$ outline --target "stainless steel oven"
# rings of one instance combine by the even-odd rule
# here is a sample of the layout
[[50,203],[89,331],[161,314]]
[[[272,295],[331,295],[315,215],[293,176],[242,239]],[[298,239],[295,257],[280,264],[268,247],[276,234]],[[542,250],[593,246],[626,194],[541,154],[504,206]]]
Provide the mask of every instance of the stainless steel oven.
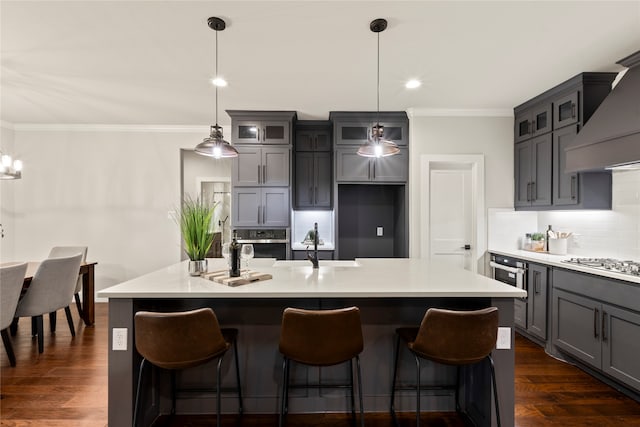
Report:
[[496,280],[527,291],[527,273],[528,265],[523,261],[509,257],[500,255],[491,255],[490,265],[492,268],[492,277]]
[[237,229],[238,243],[242,244],[249,243],[254,246],[254,258],[275,258],[279,260],[285,260],[290,258],[291,249],[290,251],[289,229]]

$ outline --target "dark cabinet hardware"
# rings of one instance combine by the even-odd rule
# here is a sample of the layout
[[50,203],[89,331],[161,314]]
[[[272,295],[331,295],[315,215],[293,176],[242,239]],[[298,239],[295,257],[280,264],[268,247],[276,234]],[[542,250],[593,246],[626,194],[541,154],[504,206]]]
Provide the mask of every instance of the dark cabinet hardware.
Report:
[[574,175],[572,175],[571,178],[571,198],[574,199],[576,198],[576,181],[577,177]]
[[593,326],[594,332],[594,338],[598,338],[598,326],[599,310],[596,308],[594,308],[594,319],[593,317],[594,322]]
[[607,312],[603,310],[602,315],[601,331],[602,339],[605,343],[607,341],[606,330],[606,322]]

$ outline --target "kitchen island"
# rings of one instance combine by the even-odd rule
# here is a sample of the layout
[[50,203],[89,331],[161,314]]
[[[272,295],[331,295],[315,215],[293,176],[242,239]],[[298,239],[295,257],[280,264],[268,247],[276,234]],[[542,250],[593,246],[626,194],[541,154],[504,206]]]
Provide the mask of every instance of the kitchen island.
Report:
[[[526,292],[479,275],[418,259],[358,259],[354,261],[320,261],[320,268],[314,271],[308,261],[267,261],[255,259],[251,270],[272,274],[273,279],[232,287],[188,275],[186,261],[100,291],[98,296],[109,298],[109,328],[127,328],[127,350],[113,350],[113,334],[109,333],[109,425],[126,426],[131,424],[135,387],[140,357],[134,349],[133,318],[137,310],[180,311],[203,307],[213,308],[221,324],[238,328],[240,332],[238,342],[245,412],[254,413],[278,413],[282,358],[278,351],[279,328],[283,309],[290,306],[313,309],[325,309],[356,305],[361,309],[365,347],[361,356],[365,412],[388,412],[394,348],[394,332],[396,327],[419,324],[427,308],[476,309],[491,306],[499,307],[501,327],[509,328],[510,348],[494,350],[502,422],[506,427],[514,424],[513,298],[526,296]],[[464,371],[462,382],[461,404],[479,426],[495,425],[488,365],[482,363]],[[350,406],[344,390],[303,390],[290,393],[290,412],[344,411]],[[143,420],[150,421],[159,413],[167,413],[170,406],[168,376],[158,372],[148,385]],[[348,377],[347,365],[319,369],[293,366],[291,374],[293,381],[342,380]],[[186,398],[178,394],[177,413],[212,413],[216,410],[214,394]],[[207,365],[178,374],[178,387],[214,385],[214,369]],[[422,373],[423,381],[441,384],[453,384],[456,369],[427,363]],[[434,394],[425,394],[421,403],[422,410],[453,410],[454,403],[452,391],[440,391]],[[415,407],[414,392],[400,392],[396,399],[397,411],[412,411]],[[401,382],[409,383],[414,376],[414,365],[408,351],[398,377]],[[238,409],[235,395],[223,396],[223,412],[232,413]],[[232,357],[226,357],[223,384],[233,385]],[[209,260],[209,271],[224,268],[223,260]]]

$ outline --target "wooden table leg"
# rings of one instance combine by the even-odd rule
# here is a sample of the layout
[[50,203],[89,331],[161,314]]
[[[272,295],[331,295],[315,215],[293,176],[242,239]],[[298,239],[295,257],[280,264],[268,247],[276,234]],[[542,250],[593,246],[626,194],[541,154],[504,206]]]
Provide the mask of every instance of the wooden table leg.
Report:
[[86,326],[92,326],[95,322],[95,310],[94,303],[95,305],[94,274],[94,265],[87,265],[82,277],[83,314],[82,317]]

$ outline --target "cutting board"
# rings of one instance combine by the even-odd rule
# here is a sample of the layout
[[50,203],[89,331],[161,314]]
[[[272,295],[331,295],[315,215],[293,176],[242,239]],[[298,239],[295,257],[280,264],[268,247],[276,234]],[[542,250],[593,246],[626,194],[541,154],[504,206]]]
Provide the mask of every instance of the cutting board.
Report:
[[[238,286],[264,280],[272,279],[272,275],[249,270],[241,270],[241,277],[229,277],[229,270],[221,270],[202,274],[201,277],[222,284],[229,286]],[[247,275],[249,277],[242,277]]]

